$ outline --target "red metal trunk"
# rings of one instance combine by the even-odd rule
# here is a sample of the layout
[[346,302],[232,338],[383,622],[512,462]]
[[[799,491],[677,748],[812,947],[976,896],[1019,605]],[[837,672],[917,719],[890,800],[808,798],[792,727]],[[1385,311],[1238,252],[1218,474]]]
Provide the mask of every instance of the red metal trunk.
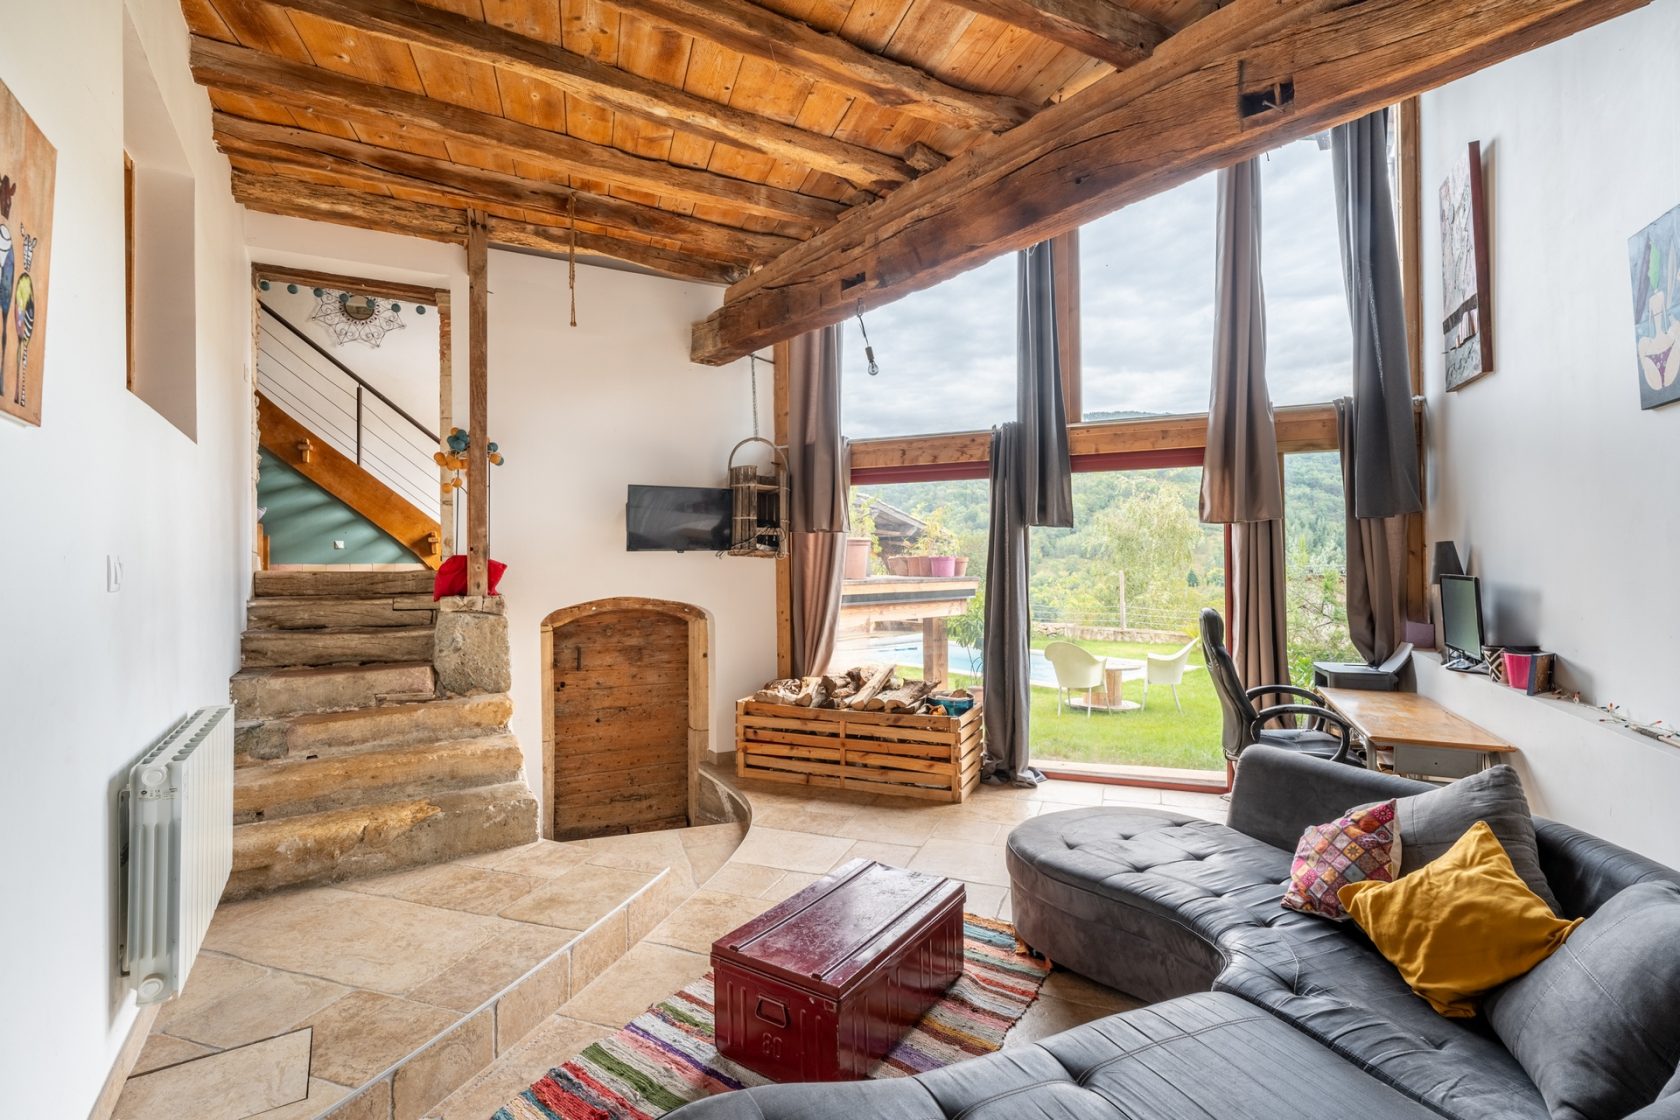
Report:
[[963,915],[966,893],[963,883],[856,859],[714,943],[712,953],[716,998],[715,1018],[718,1049],[725,1056],[777,1082],[859,1080],[945,992],[963,970]]

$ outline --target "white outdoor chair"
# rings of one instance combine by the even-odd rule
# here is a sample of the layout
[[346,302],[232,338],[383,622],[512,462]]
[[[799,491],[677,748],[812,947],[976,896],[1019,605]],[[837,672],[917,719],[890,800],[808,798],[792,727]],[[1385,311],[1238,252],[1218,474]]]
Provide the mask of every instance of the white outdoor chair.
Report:
[[1057,683],[1058,716],[1062,710],[1063,694],[1076,690],[1084,690],[1087,694],[1087,717],[1091,713],[1095,688],[1106,687],[1104,672],[1105,661],[1076,645],[1062,640],[1047,644],[1043,654],[1053,667]]
[[1149,653],[1146,659],[1146,670],[1143,691],[1143,705],[1147,705],[1147,693],[1150,684],[1166,685],[1171,689],[1178,711],[1182,713],[1182,706],[1177,690],[1186,670],[1189,654],[1197,642],[1193,640],[1175,653],[1168,655]]

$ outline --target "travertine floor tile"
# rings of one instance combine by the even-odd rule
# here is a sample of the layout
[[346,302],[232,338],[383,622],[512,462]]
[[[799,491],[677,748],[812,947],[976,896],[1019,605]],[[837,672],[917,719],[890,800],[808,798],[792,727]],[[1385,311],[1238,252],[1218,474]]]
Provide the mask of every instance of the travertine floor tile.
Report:
[[214,1052],[213,1048],[154,1031],[147,1039],[129,1076],[137,1076],[160,1068],[207,1055]]
[[530,845],[510,850],[494,866],[496,870],[544,878],[554,878],[587,860],[589,850],[581,845],[545,840],[541,840]]
[[816,874],[800,872],[789,872],[764,893],[763,898],[767,903],[780,902],[815,882],[822,876]]
[[763,896],[788,874],[781,869],[759,866],[732,859],[703,883],[707,890],[755,898]]
[[312,1074],[351,1088],[359,1087],[396,1062],[408,1056],[458,1021],[461,1016],[448,1010],[374,992],[358,991],[346,996],[315,1015],[306,1024],[315,1030]]
[[769,902],[728,894],[702,890],[686,900],[647,936],[648,941],[684,949],[696,953],[709,955],[713,941],[755,917],[769,907]]
[[428,1113],[428,1120],[483,1120],[550,1070],[575,1056],[592,1043],[612,1033],[602,1025],[556,1015],[547,1020],[517,1047],[499,1059],[491,1068],[465,1084]]
[[579,931],[522,922],[504,933],[498,934],[473,949],[443,971],[405,993],[406,998],[466,1012],[475,1009],[566,945]]
[[1051,780],[1043,783],[1031,790],[1024,792],[1027,799],[1071,806],[1095,806],[1103,803],[1105,786],[1099,783]]
[[707,956],[663,945],[644,943],[635,946],[560,1009],[560,1015],[590,1021],[615,1029],[630,1021],[652,1004],[704,975],[710,965]]
[[[202,952],[193,964],[183,991],[176,999],[163,1003],[153,1030],[171,1034],[173,1026],[200,1013],[228,995],[262,978],[269,970],[250,962],[213,952]],[[216,922],[221,922],[222,907],[217,913]],[[211,933],[216,933],[219,927],[213,923]]]
[[585,864],[570,869],[502,911],[503,918],[544,924],[569,929],[586,929],[612,910],[624,905],[630,897],[654,879],[654,873]]
[[794,871],[818,874],[828,871],[852,845],[847,839],[754,826],[737,852],[737,858],[744,862]]
[[1005,1048],[1031,1043],[1106,1016],[1112,1013],[1088,1004],[1075,1003],[1042,994],[1011,1030],[1005,1040]]
[[283,971],[269,971],[263,976],[209,1005],[177,1019],[172,1025],[172,1032],[182,1037],[220,1049],[240,1046],[279,1035],[296,1027],[311,1015],[349,993],[350,988],[311,976]]
[[882,864],[895,867],[905,867],[916,854],[919,846],[887,843],[866,840],[856,841],[842,856],[835,866],[840,865],[855,859],[873,860]]
[[544,878],[452,863],[418,868],[390,875],[344,884],[348,889],[396,898],[428,906],[459,910],[485,915],[493,915],[546,882]]
[[333,888],[318,888],[279,894],[234,907],[238,912],[225,920],[220,910],[209,934],[212,947],[248,961],[322,977],[346,985],[394,994],[410,990],[495,934],[510,928],[506,921]]
[[966,899],[965,906],[966,912],[987,917],[995,916],[998,907],[1004,903],[1009,890],[998,885],[965,881]]
[[754,808],[752,828],[776,828],[791,831],[809,832],[821,835],[837,835],[836,831],[861,810],[859,806],[844,804],[835,804],[818,801],[807,804],[772,804]]
[[667,869],[686,865],[686,855],[682,842],[674,831],[655,832],[603,837],[579,842],[587,849],[586,862],[592,865],[658,873]]
[[1162,790],[1141,787],[1106,785],[1102,787],[1104,802],[1111,804],[1115,803],[1145,806],[1160,806],[1162,802]]
[[350,1094],[349,1089],[321,1078],[311,1078],[308,1085],[308,1095],[304,1100],[272,1110],[257,1114],[250,1120],[315,1120],[326,1110]]
[[935,839],[925,843],[910,864],[910,869],[961,879],[976,883],[1007,887],[1010,882],[1004,860],[1003,848],[993,845],[978,845]]
[[242,1120],[307,1098],[311,1066],[310,1031],[301,1030],[246,1046],[201,1057],[128,1079],[114,1112],[114,1120],[180,1120],[184,1103],[194,1101],[194,1120]]
[[1062,968],[1057,968],[1047,977],[1041,990],[1043,995],[1060,999],[1068,1002],[1084,1004],[1099,1008],[1108,1013],[1131,1010],[1143,1005],[1141,1001]]
[[919,846],[938,832],[941,819],[928,808],[919,806],[890,807],[877,806],[863,809],[833,830],[832,835],[880,843]]

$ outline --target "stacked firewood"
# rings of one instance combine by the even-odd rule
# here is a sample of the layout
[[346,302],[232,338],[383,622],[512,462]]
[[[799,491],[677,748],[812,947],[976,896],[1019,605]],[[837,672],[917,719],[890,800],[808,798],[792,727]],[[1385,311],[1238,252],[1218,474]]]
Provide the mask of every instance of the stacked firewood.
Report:
[[[945,709],[934,694],[942,681],[907,681],[895,673],[895,665],[861,665],[842,674],[772,680],[750,698],[756,702],[826,709],[844,709],[904,714],[945,714]],[[965,690],[950,695],[968,697]]]

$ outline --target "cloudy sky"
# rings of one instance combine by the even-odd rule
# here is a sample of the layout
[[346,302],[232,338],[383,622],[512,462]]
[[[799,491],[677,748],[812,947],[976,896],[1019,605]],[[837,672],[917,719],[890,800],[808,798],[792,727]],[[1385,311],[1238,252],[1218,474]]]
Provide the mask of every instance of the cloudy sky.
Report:
[[[1215,252],[1215,177],[1207,176],[1088,224],[1080,236],[1085,410],[1178,413],[1206,410],[1211,366]],[[881,374],[868,378],[857,319],[849,320],[843,345],[845,430],[853,438],[986,428],[1015,414],[1016,261],[1013,253],[864,316]],[[1263,266],[1268,322],[1268,382],[1276,405],[1326,401],[1348,392],[1351,337],[1340,266],[1330,154],[1311,140],[1286,145],[1263,160]]]

